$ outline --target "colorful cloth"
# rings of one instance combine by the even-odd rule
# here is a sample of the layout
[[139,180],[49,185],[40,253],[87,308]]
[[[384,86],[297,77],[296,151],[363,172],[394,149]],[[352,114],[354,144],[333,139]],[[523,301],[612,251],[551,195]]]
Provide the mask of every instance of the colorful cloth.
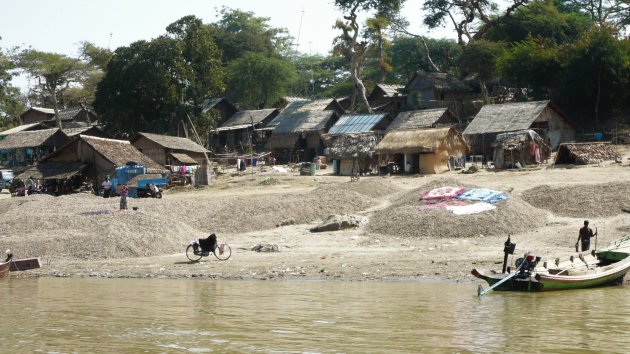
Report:
[[426,192],[422,195],[422,200],[434,200],[438,199],[442,200],[447,199],[452,199],[456,197],[465,191],[465,188],[461,187],[439,187],[441,188],[436,188]]
[[474,204],[458,206],[447,206],[446,209],[452,212],[457,215],[463,215],[479,213],[495,209],[496,207],[490,204],[484,202],[474,203]]
[[437,201],[427,201],[426,203],[419,206],[418,209],[422,211],[429,210],[438,209],[438,208],[451,206],[458,205],[463,205],[464,202],[456,200],[441,201],[435,200]]
[[457,199],[462,200],[481,201],[493,204],[505,200],[509,198],[502,192],[486,189],[470,189],[457,196]]

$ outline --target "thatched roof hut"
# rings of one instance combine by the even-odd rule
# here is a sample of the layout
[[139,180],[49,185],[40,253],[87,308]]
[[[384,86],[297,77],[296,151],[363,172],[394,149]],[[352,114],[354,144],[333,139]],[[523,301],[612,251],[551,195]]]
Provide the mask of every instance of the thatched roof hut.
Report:
[[494,152],[493,158],[495,168],[500,169],[518,167],[517,162],[523,167],[528,165],[539,164],[547,160],[551,153],[551,148],[534,130],[522,130],[520,131],[498,134],[493,144]]
[[232,116],[219,127],[217,131],[222,131],[244,129],[250,129],[252,126],[259,127],[270,121],[278,115],[279,111],[274,108],[269,109],[253,110],[239,111]]
[[69,142],[70,138],[62,131],[58,128],[51,128],[53,129],[48,129],[29,131],[20,131],[6,136],[0,143],[0,149],[4,150],[30,148],[49,148],[53,149],[61,146]]
[[549,141],[552,148],[556,148],[560,143],[574,139],[575,131],[572,125],[558,108],[551,101],[540,101],[487,105],[483,106],[479,112],[463,132],[464,136],[470,140],[484,140],[486,147],[480,147],[485,149],[495,138],[497,134],[507,132],[531,129],[536,130],[545,140]]
[[154,161],[134,147],[130,142],[123,140],[119,140],[79,135],[76,139],[43,158],[39,164],[65,164],[78,167],[75,171],[79,171],[82,164],[89,165],[84,170],[84,175],[92,179],[95,183],[99,184],[108,175],[113,175],[116,167],[123,166],[129,162],[133,162],[144,165],[148,170],[161,171],[167,171],[164,167]]
[[387,128],[387,131],[402,130],[424,128],[434,128],[438,126],[450,126],[458,123],[457,119],[451,114],[448,108],[437,108],[433,109],[419,110],[413,111],[401,112],[398,114]]
[[615,160],[619,158],[619,154],[609,142],[590,142],[588,143],[564,143],[559,146],[556,156],[554,164],[573,164],[582,165],[598,163],[609,160]]
[[386,155],[403,154],[413,156],[417,155],[418,160],[412,162],[418,165],[418,171],[423,174],[441,173],[449,170],[449,159],[451,156],[458,158],[468,152],[468,145],[459,132],[453,128],[450,127],[440,128],[405,130],[394,131],[388,132],[375,148],[375,152],[382,155]]
[[268,123],[265,129],[274,130],[284,119],[293,119],[292,116],[297,113],[313,112],[332,111],[336,112],[336,116],[341,116],[345,111],[337,101],[337,100],[333,98],[327,99],[312,100],[298,99],[289,99],[287,104],[275,118]]
[[345,159],[356,158],[361,159],[371,157],[373,156],[375,147],[382,138],[381,134],[373,132],[366,133],[359,133],[339,135],[324,135],[323,139],[327,144],[326,155],[329,160],[340,159],[338,160]]
[[206,158],[207,149],[187,138],[147,133],[137,133],[131,140],[131,144],[151,159],[162,165],[177,165],[168,159],[168,155],[173,152],[187,154],[193,159],[197,161],[197,164],[203,164]]
[[39,180],[66,179],[70,178],[82,172],[88,165],[80,162],[68,163],[60,163],[39,163],[35,166],[32,166],[22,173],[15,177],[21,179],[26,179],[32,176],[34,179]]
[[39,130],[42,129],[40,123],[31,123],[29,124],[24,124],[5,130],[0,132],[0,140],[4,137],[8,135],[23,131]]

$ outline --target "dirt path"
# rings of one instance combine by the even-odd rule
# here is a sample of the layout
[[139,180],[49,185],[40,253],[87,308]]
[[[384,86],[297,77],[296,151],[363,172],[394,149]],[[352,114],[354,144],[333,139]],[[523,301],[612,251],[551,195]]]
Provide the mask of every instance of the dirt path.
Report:
[[[555,214],[543,208],[535,208],[520,200],[530,189],[543,185],[553,188],[570,186],[588,191],[589,186],[609,183],[621,188],[629,187],[627,153],[622,164],[609,163],[575,168],[552,168],[548,166],[531,170],[495,172],[485,170],[469,175],[452,172],[437,176],[366,177],[352,184],[347,177],[329,176],[323,170],[316,176],[298,176],[289,174],[245,176],[220,178],[212,187],[184,191],[168,190],[162,199],[131,200],[130,206],[138,206],[138,211],[116,211],[118,200],[78,195],[60,197],[34,196],[22,198],[7,198],[4,191],[0,195],[0,245],[12,248],[17,258],[40,256],[44,264],[41,269],[14,274],[18,276],[122,277],[254,279],[416,280],[426,278],[471,282],[470,270],[475,267],[500,269],[503,243],[509,233],[517,244],[517,255],[531,250],[544,257],[564,256],[572,251],[583,216],[571,217]],[[441,183],[457,183],[501,190],[512,196],[513,211],[526,210],[536,217],[521,216],[516,232],[498,232],[483,233],[478,230],[497,230],[500,225],[510,225],[512,219],[502,219],[502,215],[515,216],[507,212],[491,214],[489,219],[459,218],[443,213],[425,214],[415,207],[419,193],[424,187]],[[383,212],[392,212],[387,217],[401,225],[413,218],[423,220],[415,233],[407,234],[394,229],[384,233],[371,232],[372,225],[358,229],[334,232],[312,233],[308,231],[328,215],[343,212],[368,216],[371,222],[383,217]],[[187,262],[184,251],[189,241],[214,232],[232,247],[232,257],[225,262],[209,257],[198,263]],[[599,247],[630,231],[630,224],[624,212],[616,210],[609,215],[591,218],[591,225],[599,230]],[[280,252],[260,253],[250,250],[258,244],[277,244]],[[601,198],[624,200],[625,190],[607,195],[591,195],[589,200],[596,202]],[[261,185],[264,178],[276,178],[279,184]],[[294,225],[276,227],[279,221],[294,219]],[[404,214],[396,214],[397,208],[409,204]],[[568,200],[588,206],[580,194],[578,199]],[[449,232],[428,233],[424,230],[444,230]]]

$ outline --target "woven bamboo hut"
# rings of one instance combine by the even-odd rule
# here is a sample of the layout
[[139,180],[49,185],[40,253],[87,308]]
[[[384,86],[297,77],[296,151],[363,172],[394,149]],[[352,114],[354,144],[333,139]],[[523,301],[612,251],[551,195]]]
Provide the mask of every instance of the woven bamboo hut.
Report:
[[448,171],[452,168],[452,161],[458,159],[463,155],[467,154],[468,150],[468,146],[461,134],[455,129],[450,127],[440,128],[403,130],[391,131],[387,133],[383,139],[375,148],[375,152],[381,155],[381,165],[391,162],[393,156],[405,156],[405,160],[409,162],[410,166],[410,172],[418,171],[421,174],[431,174],[442,173]]
[[48,129],[28,131],[21,131],[7,135],[0,142],[0,157],[3,159],[2,164],[6,166],[29,166],[43,157],[69,142],[70,138],[59,128]]
[[494,163],[494,168],[499,169],[521,167],[542,163],[548,159],[551,153],[551,147],[534,130],[522,130],[520,131],[498,134],[493,145],[494,153],[493,157]]
[[327,146],[325,153],[327,159],[334,161],[335,167],[332,172],[339,175],[351,175],[355,172],[363,173],[371,171],[376,171],[378,167],[378,160],[374,151],[383,134],[376,132],[367,132],[363,133],[356,133],[340,135],[325,135],[323,138]]
[[486,157],[492,155],[492,144],[498,134],[530,129],[534,130],[555,150],[562,142],[573,140],[575,135],[575,130],[570,122],[560,110],[551,101],[540,101],[488,105],[483,106],[479,112],[463,132],[464,136],[470,144],[473,153]]
[[218,128],[216,130],[219,142],[221,146],[227,146],[230,151],[240,147],[242,153],[250,143],[250,138],[252,146],[260,145],[264,145],[268,136],[265,132],[269,132],[266,130],[260,130],[264,127],[280,113],[276,108],[271,109],[251,110],[241,111],[237,112]]
[[279,123],[273,130],[267,146],[276,158],[278,163],[295,162],[305,162],[310,161],[316,156],[324,154],[324,145],[321,137],[334,123],[338,117],[335,111],[329,110],[325,111],[301,112],[293,113],[282,119]]

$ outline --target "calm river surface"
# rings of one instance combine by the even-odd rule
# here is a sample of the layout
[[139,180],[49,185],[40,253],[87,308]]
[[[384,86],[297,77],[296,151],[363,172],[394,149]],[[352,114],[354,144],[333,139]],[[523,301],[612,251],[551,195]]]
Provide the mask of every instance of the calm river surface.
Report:
[[94,353],[186,352],[199,353],[370,353],[459,352],[567,352],[584,351],[621,353],[630,351],[630,286],[540,294],[512,293],[491,293],[481,299],[476,297],[476,284],[409,282],[235,281],[189,280],[85,279],[40,278],[36,279],[12,279],[0,282],[0,353]]

